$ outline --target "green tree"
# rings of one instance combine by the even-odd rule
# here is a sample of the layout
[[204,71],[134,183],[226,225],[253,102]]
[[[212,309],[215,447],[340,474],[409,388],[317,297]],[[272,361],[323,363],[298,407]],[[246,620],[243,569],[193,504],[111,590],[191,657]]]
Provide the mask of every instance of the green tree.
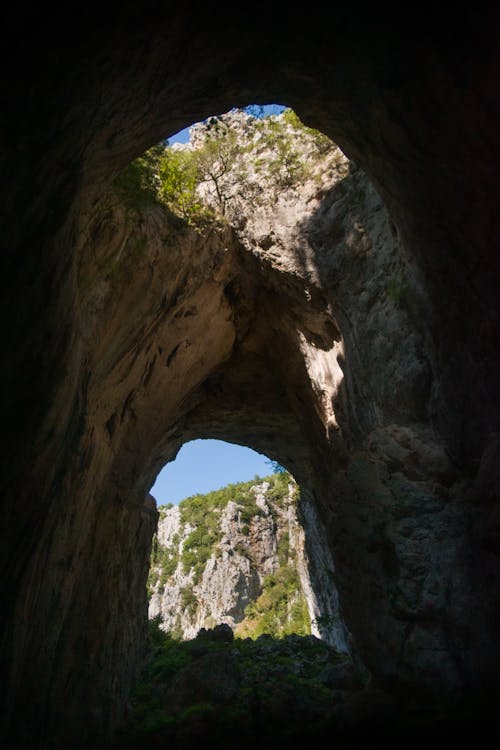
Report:
[[222,216],[226,216],[227,207],[230,197],[230,190],[231,184],[225,179],[230,173],[236,161],[239,151],[239,147],[236,132],[229,127],[222,119],[213,117],[205,124],[205,141],[202,147],[195,152],[199,179],[200,183],[208,183],[212,189]]
[[194,152],[187,150],[178,150],[168,147],[159,162],[159,195],[163,202],[173,211],[190,223],[206,211],[196,194],[196,190],[199,180],[199,172],[196,158]]
[[160,186],[159,171],[160,165],[165,153],[165,146],[162,142],[151,148],[132,162],[118,174],[114,181],[115,186],[119,189],[129,206],[139,209],[158,200],[158,195]]

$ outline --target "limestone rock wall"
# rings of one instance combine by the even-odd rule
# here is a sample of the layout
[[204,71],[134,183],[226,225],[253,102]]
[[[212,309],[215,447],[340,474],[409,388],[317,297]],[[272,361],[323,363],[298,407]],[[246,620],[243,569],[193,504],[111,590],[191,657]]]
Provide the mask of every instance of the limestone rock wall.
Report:
[[352,652],[351,635],[347,628],[340,608],[335,569],[332,554],[328,544],[324,528],[313,503],[304,491],[301,496],[300,513],[301,523],[295,527],[294,532],[300,539],[300,544],[305,548],[305,554],[299,559],[298,564],[302,587],[307,600],[313,626],[313,633],[340,652]]
[[[194,569],[184,570],[182,563],[178,564],[172,576],[163,585],[159,580],[155,585],[150,601],[149,617],[160,615],[163,629],[176,632],[184,639],[194,638],[201,627],[210,628],[224,621],[233,628],[244,619],[244,611],[249,602],[256,599],[260,592],[264,576],[273,572],[278,567],[277,552],[278,529],[273,529],[273,519],[268,510],[266,518],[254,517],[250,523],[250,538],[242,532],[241,507],[231,500],[221,512],[219,526],[222,535],[218,549],[221,554],[213,553],[207,561],[200,576],[196,579]],[[159,542],[165,535],[161,533],[163,523],[170,525],[173,517],[177,518],[176,529],[177,536],[175,552],[182,551],[183,544],[193,529],[189,524],[185,527],[180,525],[180,514],[176,507],[168,510],[159,523]],[[192,606],[188,607],[182,603],[182,593],[185,589],[192,593]],[[161,577],[161,568],[157,569]]]
[[[186,570],[180,559],[171,575],[163,575],[162,563],[152,563],[153,584],[149,605],[149,618],[160,617],[160,628],[184,639],[194,638],[201,628],[211,628],[220,623],[227,623],[235,630],[245,620],[248,603],[256,601],[262,592],[265,577],[276,572],[283,564],[298,572],[299,585],[293,596],[303,596],[307,604],[312,633],[343,652],[347,650],[346,632],[339,610],[333,564],[329,558],[324,533],[311,507],[304,511],[305,502],[295,499],[298,488],[290,482],[286,497],[274,499],[269,491],[269,482],[254,483],[250,491],[254,493],[258,513],[242,522],[242,506],[232,500],[221,510],[218,525],[221,536],[199,576],[192,567]],[[178,558],[186,540],[194,529],[189,523],[182,525],[179,507],[175,506],[162,512],[158,525],[157,538],[159,544]],[[307,519],[304,527],[298,517]],[[189,606],[183,599],[187,591]],[[284,544],[286,549],[280,553],[279,548]]]

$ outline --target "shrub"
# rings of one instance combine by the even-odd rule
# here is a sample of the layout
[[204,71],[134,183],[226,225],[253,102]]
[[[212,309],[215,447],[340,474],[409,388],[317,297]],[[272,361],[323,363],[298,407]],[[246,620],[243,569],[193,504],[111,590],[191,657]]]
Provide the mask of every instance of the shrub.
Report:
[[173,212],[178,214],[190,224],[195,224],[204,218],[208,218],[210,213],[197,195],[196,188],[200,180],[200,172],[196,152],[189,150],[177,150],[167,147],[159,163],[159,188],[158,193],[160,198]]
[[154,203],[158,200],[159,178],[159,166],[165,150],[164,144],[158,144],[133,161],[115,177],[114,183],[126,201],[127,205],[136,209],[141,209],[148,205]]

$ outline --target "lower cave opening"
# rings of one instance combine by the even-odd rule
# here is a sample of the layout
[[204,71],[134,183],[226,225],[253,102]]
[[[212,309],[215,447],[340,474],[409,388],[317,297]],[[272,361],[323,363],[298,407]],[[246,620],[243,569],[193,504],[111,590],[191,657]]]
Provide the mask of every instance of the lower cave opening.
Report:
[[[275,742],[293,739],[308,727],[307,737],[318,739],[333,720],[336,690],[359,691],[366,683],[366,674],[353,660],[349,652],[347,633],[340,614],[333,567],[320,520],[292,475],[279,463],[249,450],[239,471],[265,467],[264,476],[255,475],[253,479],[225,484],[213,471],[214,445],[234,449],[234,463],[241,447],[218,441],[191,442],[197,464],[191,466],[192,475],[202,473],[208,455],[216,489],[186,497],[176,503],[160,503],[159,498],[183,494],[179,487],[168,489],[168,474],[175,484],[175,460],[163,469],[151,490],[157,497],[159,517],[153,540],[148,584],[149,614],[149,647],[146,662],[131,697],[129,715],[119,734],[118,747],[155,747],[163,742],[174,748],[217,739],[217,747],[232,747],[251,738],[253,743],[259,737]],[[179,451],[182,472],[189,468],[189,454]],[[199,476],[181,486],[203,486]]]
[[[245,448],[220,441],[201,440],[190,443],[190,454],[179,452],[177,459],[161,471],[150,493],[157,495],[159,518],[152,545],[151,564],[148,580],[149,618],[158,620],[159,627],[175,639],[186,640],[195,637],[200,629],[225,624],[232,628],[237,636],[255,638],[264,634],[278,638],[288,634],[313,635],[347,651],[345,630],[340,617],[333,561],[328,552],[325,533],[317,514],[291,474],[280,464]],[[183,487],[217,487],[208,492],[191,494],[174,504],[158,502],[159,497],[182,496]],[[191,480],[169,490],[169,476],[176,480],[175,464],[179,461]],[[253,479],[228,483],[215,477],[243,475],[253,474]],[[230,457],[233,466],[220,466],[217,473],[217,449],[223,460]],[[252,471],[254,467],[264,468],[264,477]],[[192,466],[189,457],[198,463]]]

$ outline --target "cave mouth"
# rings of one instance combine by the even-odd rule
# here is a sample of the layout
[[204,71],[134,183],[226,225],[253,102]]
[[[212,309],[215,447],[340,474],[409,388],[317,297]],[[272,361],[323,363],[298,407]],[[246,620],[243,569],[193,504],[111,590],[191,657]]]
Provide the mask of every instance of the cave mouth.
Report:
[[255,639],[262,635],[278,638],[291,634],[316,636],[342,650],[347,650],[334,582],[334,565],[326,550],[326,538],[319,519],[307,502],[293,476],[279,463],[243,446],[218,440],[204,439],[185,444],[174,459],[160,473],[149,493],[156,499],[159,518],[153,541],[148,581],[149,619],[176,640],[190,640],[203,630],[224,624],[232,629],[236,637]]
[[[449,462],[425,421],[430,391],[429,356],[415,322],[415,311],[424,304],[382,200],[363,174],[341,154],[331,161],[335,180],[326,186],[321,182],[324,169],[318,169],[299,222],[296,201],[289,215],[294,176],[304,177],[299,160],[277,140],[277,149],[284,158],[265,174],[273,178],[273,212],[288,229],[287,218],[292,214],[296,236],[261,221],[266,208],[258,205],[259,191],[254,189],[251,201],[240,201],[241,180],[222,186],[228,172],[214,172],[221,155],[211,161],[203,184],[209,186],[209,208],[228,221],[220,223],[221,244],[209,247],[200,229],[214,216],[200,211],[199,203],[172,182],[164,192],[169,208],[193,230],[190,256],[181,260],[190,271],[180,281],[175,253],[179,235],[169,242],[167,256],[147,243],[145,266],[150,274],[160,256],[176,285],[156,299],[163,331],[155,323],[155,336],[144,342],[143,371],[133,361],[123,366],[123,380],[135,366],[144,395],[130,382],[119,420],[128,447],[114,459],[125,485],[131,473],[130,446],[135,444],[147,478],[156,464],[193,436],[233,438],[281,459],[291,468],[314,512],[328,524],[318,548],[330,552],[341,563],[330,571],[356,641],[357,661],[387,684],[394,680],[413,682],[415,661],[422,660],[425,689],[463,679],[438,614],[433,616],[430,636],[425,613],[413,616],[426,602],[414,596],[409,609],[400,580],[418,578],[422,588],[428,585],[427,563],[417,570],[411,553],[405,557],[407,527],[403,520],[422,499],[424,481],[426,508],[437,517],[442,511],[441,496],[432,489],[434,480],[449,482]],[[159,569],[150,585],[156,598],[177,599],[176,614],[196,616],[199,599],[192,584],[168,591],[168,580],[180,564],[170,552],[164,559],[165,581]],[[194,640],[201,630],[217,631],[222,617],[206,612],[187,634],[175,620],[167,630],[181,639]],[[349,655],[347,632],[338,616],[336,601],[333,639],[344,647],[336,652]],[[186,548],[201,583],[207,568],[198,564],[205,547],[190,542]],[[155,459],[145,456],[148,445],[137,446],[137,435],[147,435]],[[219,558],[215,555],[206,586],[217,581]],[[222,116],[213,116],[205,124],[217,134]],[[134,245],[134,263],[141,252],[142,224]],[[440,659],[428,663],[429,644],[441,653]],[[163,553],[155,539],[152,570]],[[154,625],[162,607],[158,602],[150,613]],[[361,381],[365,408],[357,410]],[[366,368],[376,351],[378,367]],[[144,297],[144,285],[137,284],[137,297]],[[211,253],[210,263],[198,261]]]

